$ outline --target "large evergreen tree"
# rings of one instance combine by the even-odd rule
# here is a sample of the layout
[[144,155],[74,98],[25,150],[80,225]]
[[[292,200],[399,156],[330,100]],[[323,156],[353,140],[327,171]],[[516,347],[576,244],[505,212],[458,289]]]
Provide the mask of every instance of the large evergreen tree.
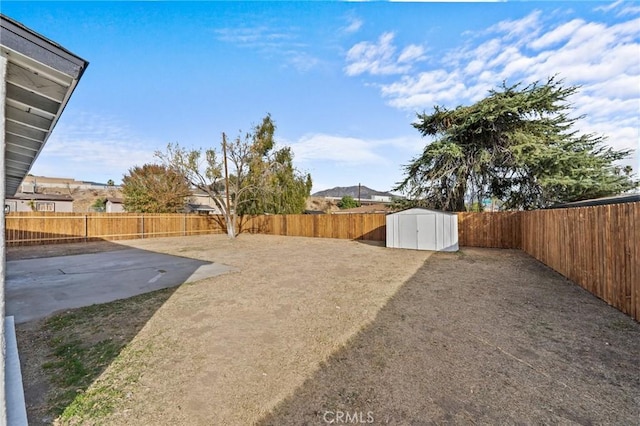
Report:
[[424,136],[431,136],[435,140],[426,146],[422,154],[405,166],[405,179],[394,189],[402,191],[418,205],[452,211],[465,211],[465,205],[495,196],[503,201],[506,208],[517,209],[530,209],[544,207],[557,202],[568,202],[622,193],[637,186],[638,182],[631,180],[630,171],[615,166],[613,162],[629,157],[630,150],[617,151],[605,145],[605,138],[594,134],[579,134],[573,127],[582,117],[570,117],[571,107],[567,99],[579,89],[574,86],[564,87],[561,81],[551,78],[543,85],[537,82],[522,88],[521,84],[490,91],[489,96],[470,106],[461,106],[451,110],[436,106],[432,114],[420,113],[414,127]]

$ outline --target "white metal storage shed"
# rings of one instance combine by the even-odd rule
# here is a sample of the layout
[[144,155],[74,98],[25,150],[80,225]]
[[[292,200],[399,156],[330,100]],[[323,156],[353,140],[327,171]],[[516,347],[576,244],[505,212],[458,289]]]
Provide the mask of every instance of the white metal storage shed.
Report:
[[458,251],[458,230],[457,217],[455,213],[417,208],[413,208],[386,215],[386,247],[441,251]]

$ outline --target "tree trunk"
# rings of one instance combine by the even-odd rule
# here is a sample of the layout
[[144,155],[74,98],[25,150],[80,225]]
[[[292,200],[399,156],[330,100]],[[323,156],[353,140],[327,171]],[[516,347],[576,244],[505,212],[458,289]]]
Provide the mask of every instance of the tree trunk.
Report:
[[467,173],[463,178],[458,180],[454,189],[452,211],[458,212],[462,212],[466,211],[465,204],[465,196],[467,185],[468,177],[469,177]]
[[228,217],[226,217],[226,225],[228,237],[233,240],[236,236],[235,231],[235,227],[233,223],[233,219]]

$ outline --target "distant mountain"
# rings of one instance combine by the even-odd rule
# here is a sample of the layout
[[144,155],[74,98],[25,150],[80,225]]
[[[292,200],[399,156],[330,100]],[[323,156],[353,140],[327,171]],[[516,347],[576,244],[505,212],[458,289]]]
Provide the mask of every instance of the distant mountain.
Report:
[[[356,184],[356,186],[344,187],[337,187],[330,189],[314,193],[312,196],[317,197],[336,197],[340,198],[344,196],[350,196],[357,200],[359,188]],[[373,195],[382,196],[394,197],[394,195],[389,192],[378,191],[374,190],[362,185],[360,188],[360,199],[371,199]]]

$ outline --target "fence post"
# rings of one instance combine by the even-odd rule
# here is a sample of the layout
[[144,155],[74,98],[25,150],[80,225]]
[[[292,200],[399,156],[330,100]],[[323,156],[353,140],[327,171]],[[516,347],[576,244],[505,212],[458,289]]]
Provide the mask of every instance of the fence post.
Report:
[[144,239],[145,232],[144,225],[144,213],[141,213],[141,238]]
[[84,241],[87,242],[88,242],[88,216],[86,213],[84,216]]
[[186,229],[187,216],[185,212],[183,215],[183,236],[187,236]]

